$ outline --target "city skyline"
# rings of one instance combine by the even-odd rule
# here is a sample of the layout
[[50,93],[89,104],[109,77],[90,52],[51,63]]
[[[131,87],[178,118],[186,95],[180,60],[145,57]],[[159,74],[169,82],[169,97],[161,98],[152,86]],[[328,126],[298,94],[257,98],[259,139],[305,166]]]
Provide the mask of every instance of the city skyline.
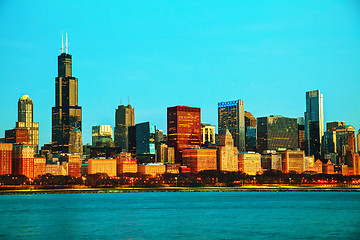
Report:
[[[71,45],[70,52],[73,57],[73,75],[79,79],[79,104],[83,109],[83,143],[91,143],[91,127],[97,125],[115,125],[115,109],[120,103],[120,98],[131,98],[131,104],[135,110],[135,123],[151,121],[166,133],[166,107],[181,105],[201,108],[201,122],[217,125],[217,103],[233,99],[245,100],[245,111],[251,112],[256,118],[274,115],[293,117],[303,116],[306,109],[305,92],[320,89],[324,97],[324,123],[331,121],[344,121],[359,130],[360,122],[358,94],[360,70],[356,68],[360,61],[360,18],[353,11],[358,5],[351,1],[344,3],[332,3],[327,6],[322,1],[320,16],[306,20],[275,11],[276,4],[270,5],[271,10],[265,11],[260,4],[233,3],[226,6],[213,16],[213,24],[204,24],[211,16],[212,3],[205,7],[199,3],[182,6],[186,16],[191,16],[193,21],[184,22],[163,14],[146,23],[155,16],[146,13],[143,21],[132,17],[146,12],[146,6],[132,6],[126,3],[112,3],[130,11],[118,16],[111,11],[115,23],[125,16],[125,23],[114,33],[120,44],[105,38],[112,30],[98,25],[91,31],[86,28],[81,31],[81,15],[65,21],[53,20],[47,25],[39,20],[50,16],[57,4],[41,17],[37,17],[34,9],[25,13],[25,2],[18,10],[26,17],[35,19],[34,23],[18,22],[10,19],[10,14],[21,2],[3,3],[1,20],[10,24],[1,26],[4,35],[0,39],[0,49],[6,61],[1,67],[3,74],[2,83],[6,90],[1,96],[0,114],[7,117],[0,119],[1,138],[5,130],[14,128],[17,117],[17,100],[23,95],[29,95],[34,103],[34,122],[39,122],[40,146],[51,141],[51,107],[55,105],[55,82],[58,51],[61,46],[61,29],[68,30]],[[311,5],[302,4],[299,10],[283,2],[282,9],[292,9],[300,18],[306,9],[313,15],[318,3]],[[245,11],[254,8],[260,9],[259,21]],[[74,3],[67,14],[73,13],[82,4]],[[236,15],[232,7],[239,10],[251,20]],[[170,17],[168,26],[158,23],[166,17]],[[163,10],[173,9],[173,5],[164,4]],[[91,7],[85,7],[83,14],[93,11]],[[203,10],[196,18],[191,12]],[[152,34],[145,26],[152,26],[155,30]],[[164,37],[156,45],[154,40],[160,36]],[[144,33],[149,34],[149,39],[139,37]],[[339,92],[340,86],[350,90]],[[274,11],[270,17],[261,15]],[[182,30],[182,34],[172,30],[176,28]],[[160,33],[168,29],[167,37]],[[225,28],[232,20],[236,23]],[[281,20],[293,20],[280,24]],[[101,30],[99,34],[94,34],[94,30]],[[101,23],[110,23],[109,18]],[[272,20],[266,25],[267,18]],[[250,40],[257,40],[250,45]],[[197,34],[197,30],[205,30]],[[43,11],[45,6],[39,6]],[[225,18],[226,13],[232,13]],[[129,43],[134,38],[134,44]]]

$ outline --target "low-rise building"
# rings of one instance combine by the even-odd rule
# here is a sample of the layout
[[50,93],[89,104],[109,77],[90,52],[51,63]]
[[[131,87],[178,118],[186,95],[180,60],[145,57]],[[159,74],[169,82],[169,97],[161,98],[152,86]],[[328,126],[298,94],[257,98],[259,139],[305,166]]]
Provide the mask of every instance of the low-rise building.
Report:
[[301,174],[299,173],[303,173],[305,170],[305,160],[304,162],[305,155],[304,151],[291,150],[287,150],[282,153],[282,169],[283,173],[295,172]]
[[138,172],[141,174],[155,176],[164,174],[166,171],[166,166],[162,163],[148,163],[150,164],[146,164],[138,165]]
[[88,162],[88,174],[106,173],[109,177],[116,177],[117,175],[117,160],[115,159],[89,159]]
[[192,173],[195,173],[206,170],[216,170],[217,168],[217,150],[215,149],[207,149],[196,148],[192,149],[183,149],[182,157],[183,161],[183,164],[188,166],[189,167],[190,167]]
[[262,173],[261,164],[261,156],[259,153],[251,152],[243,152],[245,153],[240,153],[238,156],[238,165],[239,171],[240,171],[249,175],[253,175],[260,174]]
[[117,175],[127,173],[137,173],[138,169],[137,160],[132,158],[131,155],[131,153],[120,153],[120,154],[116,156],[117,170]]
[[34,177],[37,178],[38,176],[45,175],[46,173],[46,158],[44,157],[34,157]]

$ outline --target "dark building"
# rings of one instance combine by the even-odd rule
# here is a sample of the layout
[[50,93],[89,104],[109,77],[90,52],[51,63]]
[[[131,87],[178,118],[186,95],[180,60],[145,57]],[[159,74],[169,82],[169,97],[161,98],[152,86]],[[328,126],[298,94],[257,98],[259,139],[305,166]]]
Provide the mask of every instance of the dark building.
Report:
[[245,111],[245,139],[246,151],[256,151],[257,147],[256,132],[256,118],[249,112]]
[[114,136],[115,146],[121,148],[123,152],[128,152],[128,129],[130,126],[134,126],[135,119],[134,116],[134,110],[131,105],[119,105],[115,113],[115,132]]
[[128,129],[128,152],[130,152],[133,158],[134,157],[136,156],[136,126],[129,126]]
[[195,107],[181,106],[176,106],[167,108],[167,134],[168,132],[167,141],[169,147],[174,147],[175,153],[175,163],[181,163],[182,155],[182,150],[188,148],[196,148],[201,146],[201,119],[200,108]]
[[148,163],[155,162],[155,132],[156,128],[154,124],[151,122],[143,122],[145,123],[136,124],[136,157],[138,161],[138,163]]
[[298,120],[298,148],[301,150],[305,150],[305,121],[303,117],[299,117]]
[[5,142],[8,143],[27,143],[28,141],[28,130],[26,129],[18,129],[14,128],[16,129],[6,130],[5,133]]
[[289,118],[281,116],[276,116],[272,115],[269,117],[263,117],[257,118],[257,137],[258,149],[260,153],[266,150],[291,149],[295,150],[298,146],[298,133],[297,118]]
[[218,131],[219,135],[225,134],[227,128],[230,132],[234,140],[234,146],[237,147],[239,152],[245,152],[246,148],[245,147],[245,122],[244,101],[242,100],[237,100],[233,101],[223,102],[218,103]]
[[70,134],[73,129],[78,128],[81,132],[82,126],[82,113],[81,108],[78,104],[78,79],[72,76],[72,56],[68,52],[66,43],[66,53],[63,48],[61,53],[58,57],[58,76],[55,80],[55,107],[52,108],[52,131],[53,153],[68,153]]

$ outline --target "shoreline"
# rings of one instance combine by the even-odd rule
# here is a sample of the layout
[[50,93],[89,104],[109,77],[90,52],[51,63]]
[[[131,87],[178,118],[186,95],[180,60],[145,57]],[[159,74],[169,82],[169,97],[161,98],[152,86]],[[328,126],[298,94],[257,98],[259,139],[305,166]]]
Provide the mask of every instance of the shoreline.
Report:
[[72,194],[95,193],[135,193],[158,192],[360,192],[360,187],[340,187],[318,186],[284,186],[278,185],[276,186],[253,186],[231,187],[153,187],[155,188],[147,187],[114,187],[106,188],[108,187],[88,188],[38,188],[16,189],[0,189],[0,195],[21,195],[44,194]]

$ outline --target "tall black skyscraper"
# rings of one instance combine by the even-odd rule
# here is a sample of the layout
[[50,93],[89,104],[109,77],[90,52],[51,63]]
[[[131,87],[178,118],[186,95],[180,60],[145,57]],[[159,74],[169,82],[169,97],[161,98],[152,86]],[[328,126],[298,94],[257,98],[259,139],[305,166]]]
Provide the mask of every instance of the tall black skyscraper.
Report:
[[82,118],[81,108],[78,104],[78,79],[72,76],[72,56],[68,52],[68,46],[67,33],[66,38],[65,53],[64,50],[64,45],[62,40],[61,54],[58,57],[58,76],[55,80],[55,107],[52,108],[52,131],[53,153],[69,153],[69,144],[70,134],[73,129],[78,128],[81,132]]

